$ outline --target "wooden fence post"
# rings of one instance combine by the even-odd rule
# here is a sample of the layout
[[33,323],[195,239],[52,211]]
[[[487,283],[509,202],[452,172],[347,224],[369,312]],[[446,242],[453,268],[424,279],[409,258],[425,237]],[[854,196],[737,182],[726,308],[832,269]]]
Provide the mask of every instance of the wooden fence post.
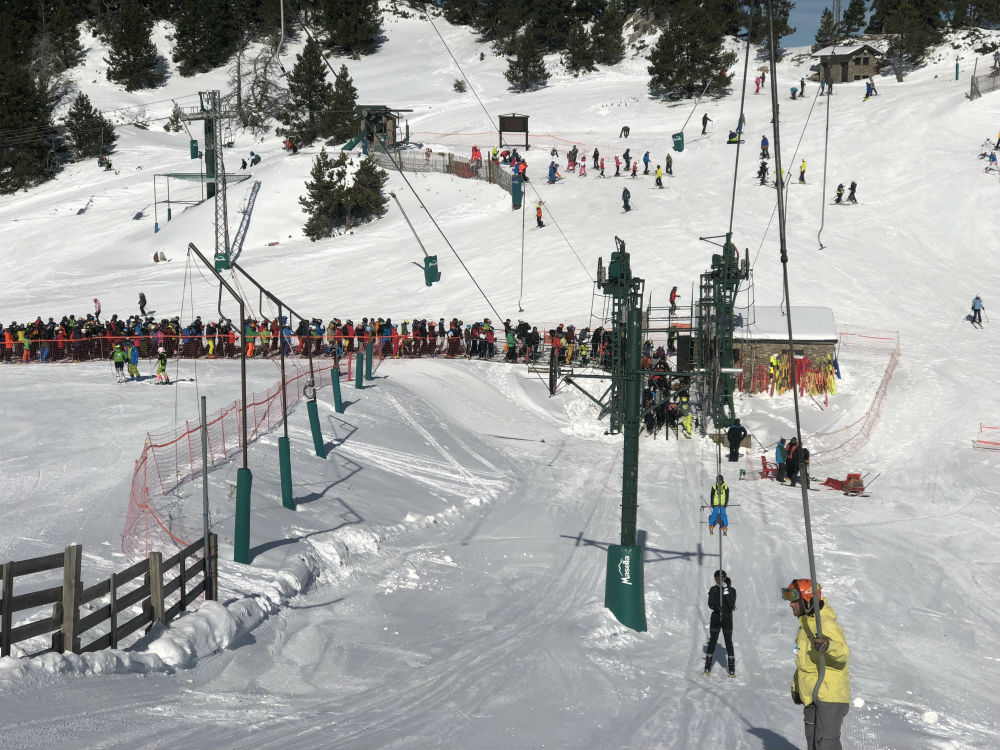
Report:
[[154,551],[149,554],[149,563],[150,599],[154,621],[165,624],[164,613],[163,579],[162,572],[162,553]]
[[210,573],[210,591],[206,589],[206,598],[214,601],[218,601],[218,536],[212,532],[209,536],[209,544],[208,561]]
[[113,649],[118,647],[117,627],[117,618],[118,614],[117,605],[117,598],[116,573],[111,573],[109,581],[110,597],[109,608],[110,606],[110,645]]
[[3,597],[0,601],[0,656],[6,657],[10,655],[11,645],[11,636],[12,612],[11,607],[13,592],[13,562],[8,562],[2,566],[2,574]]
[[81,545],[71,545],[65,549],[63,571],[61,643],[62,652],[69,650],[73,653],[79,653],[80,647],[80,642],[76,633],[79,620],[78,601],[82,591],[81,576],[81,567],[82,549]]

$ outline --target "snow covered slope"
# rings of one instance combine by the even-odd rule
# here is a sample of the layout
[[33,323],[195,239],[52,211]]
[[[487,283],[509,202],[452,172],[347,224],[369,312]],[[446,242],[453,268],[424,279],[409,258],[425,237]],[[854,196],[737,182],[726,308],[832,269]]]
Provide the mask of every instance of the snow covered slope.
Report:
[[[332,412],[328,387],[320,393],[324,436],[336,446],[326,461],[313,456],[304,409],[291,417],[297,512],[281,510],[275,434],[253,445],[253,566],[223,563],[221,605],[208,605],[121,652],[0,660],[0,745],[7,747],[705,747],[789,748],[802,744],[801,714],[788,697],[795,624],[777,589],[808,572],[799,493],[767,482],[741,482],[724,463],[736,507],[722,562],[740,593],[736,618],[737,680],[701,676],[707,590],[720,559],[700,508],[715,472],[715,447],[706,440],[642,443],[639,526],[645,532],[648,634],[624,630],[602,606],[605,546],[618,541],[621,438],[607,436],[588,399],[569,388],[549,399],[540,380],[522,369],[465,361],[388,361],[342,416]],[[838,86],[832,98],[789,100],[787,88],[808,71],[808,59],[792,56],[778,66],[782,162],[793,174],[808,159],[808,183],[789,186],[787,231],[792,304],[831,307],[839,324],[899,332],[902,354],[872,439],[858,454],[811,466],[820,479],[860,469],[883,473],[869,498],[852,499],[822,488],[811,494],[819,577],[852,647],[853,708],[845,724],[846,746],[986,748],[997,734],[1000,634],[990,591],[999,570],[995,543],[996,456],[969,447],[979,423],[998,424],[1000,359],[994,328],[972,329],[963,319],[972,295],[982,293],[989,313],[998,285],[992,223],[998,177],[983,174],[977,146],[997,129],[994,99],[966,100],[971,52],[956,82],[951,48],[900,83],[879,79],[880,96],[864,102],[862,83]],[[506,90],[502,63],[467,30],[435,21],[484,103],[450,88],[458,73],[427,20],[385,15],[386,41],[376,56],[346,62],[363,101],[410,109],[411,137],[436,150],[492,146],[496,114],[514,111],[531,115],[530,200],[541,199],[555,226],[524,234],[524,313],[517,313],[523,223],[500,188],[432,173],[407,176],[503,318],[587,324],[597,262],[623,237],[655,306],[708,267],[714,247],[697,239],[728,231],[736,149],[724,142],[739,115],[740,91],[717,101],[666,104],[648,99],[641,56],[581,79],[557,73],[544,90],[515,96]],[[0,366],[0,484],[0,559],[20,559],[83,543],[85,581],[95,581],[126,565],[119,549],[131,471],[145,435],[197,417],[199,393],[215,408],[238,397],[238,367],[229,362],[180,363],[185,382],[172,389],[113,384],[106,364]],[[178,211],[153,234],[152,173],[191,170],[186,133],[165,134],[155,122],[149,131],[123,127],[112,174],[86,162],[69,167],[53,182],[0,201],[5,243],[0,321],[86,312],[99,296],[106,312],[133,313],[140,288],[158,314],[215,315],[217,289],[184,257],[188,242],[212,249],[212,206]],[[422,255],[398,210],[345,236],[310,244],[297,201],[318,145],[287,156],[276,140],[237,138],[228,166],[253,149],[264,156],[253,177],[263,183],[240,263],[310,316],[480,319],[492,312],[397,175],[389,180],[444,274],[428,289],[415,265]],[[770,100],[749,88],[746,138],[737,171],[733,239],[754,261],[752,300],[768,306],[782,302],[774,191],[756,185],[757,140],[771,129]],[[659,164],[691,112],[686,143],[662,192],[646,179],[576,177],[548,186],[541,177],[551,147],[651,156]],[[830,432],[851,423],[869,407],[886,363],[885,355],[844,352],[840,390],[827,409],[801,404],[806,432]],[[102,51],[93,40],[78,82],[101,109],[145,106],[153,119],[200,90],[225,87],[225,70],[187,80],[173,75],[163,89],[129,96],[102,82]],[[737,410],[762,444],[791,435],[791,400],[740,399]],[[231,560],[233,465],[211,472],[212,521]],[[837,182],[859,181],[859,207],[829,206]],[[251,390],[261,391],[279,377],[272,363],[253,362]],[[229,193],[234,224],[248,182]],[[826,201],[821,177],[829,105]],[[714,120],[706,137],[695,126],[704,111]],[[637,210],[621,213],[623,182]],[[200,491],[187,485],[183,500],[197,503]],[[173,262],[150,262],[161,249]]]

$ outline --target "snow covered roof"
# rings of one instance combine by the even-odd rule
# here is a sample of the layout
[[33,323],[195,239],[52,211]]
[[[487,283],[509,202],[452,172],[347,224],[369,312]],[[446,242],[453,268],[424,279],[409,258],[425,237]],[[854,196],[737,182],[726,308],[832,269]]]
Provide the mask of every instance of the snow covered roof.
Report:
[[[802,307],[796,306],[791,308],[794,340],[798,342],[806,341],[835,343],[838,337],[832,309],[825,307]],[[757,340],[788,340],[787,318],[782,307],[755,305],[748,315],[744,314],[742,327],[738,327],[734,332],[736,337]]]
[[843,45],[831,46],[820,49],[812,53],[812,57],[841,56],[850,56],[867,48],[870,51],[881,55],[885,53],[877,47],[867,43],[856,43],[852,45]]

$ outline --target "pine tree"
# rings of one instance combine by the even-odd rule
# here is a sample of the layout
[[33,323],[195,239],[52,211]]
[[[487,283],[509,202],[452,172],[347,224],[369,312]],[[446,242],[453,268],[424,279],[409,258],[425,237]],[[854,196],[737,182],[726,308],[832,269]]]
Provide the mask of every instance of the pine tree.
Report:
[[328,37],[328,46],[341,53],[351,55],[372,52],[376,48],[383,17],[377,0],[318,0],[317,5],[322,26]]
[[683,0],[672,8],[670,24],[663,32],[650,54],[648,71],[650,75],[649,90],[654,95],[662,95],[669,98],[692,97],[700,94],[704,88],[710,93],[721,94],[729,86],[730,77],[726,72],[737,60],[736,53],[724,51],[721,28],[715,24],[706,8],[692,0]]
[[288,78],[288,100],[283,110],[278,113],[277,118],[285,127],[277,129],[277,134],[290,138],[298,144],[308,145],[320,137],[328,135],[323,124],[329,120],[329,110],[334,106],[334,87],[326,79],[327,70],[318,45],[310,38],[300,54],[296,55],[296,62]]
[[109,153],[117,139],[113,124],[94,108],[88,96],[81,92],[75,98],[65,118],[65,125],[73,145],[73,152],[79,158],[87,158]]
[[622,36],[624,25],[624,12],[619,0],[611,0],[598,17],[591,30],[592,46],[595,62],[605,65],[613,65],[620,61],[624,54],[624,44]]
[[[769,59],[769,24],[765,4],[754,4],[750,14],[743,13],[743,16],[750,25],[750,43],[760,45],[763,49],[764,59]],[[789,25],[790,12],[794,4],[791,0],[773,0],[773,26],[776,38],[776,49],[780,60],[783,54],[780,44],[781,39],[793,33],[797,30]]]
[[0,137],[0,194],[7,194],[40,183],[57,171],[60,157],[57,134],[52,122],[53,103],[25,65],[10,60],[11,48],[0,45],[0,59],[3,59],[3,73],[0,77],[0,134],[16,134],[22,137],[14,142]]
[[505,76],[515,91],[524,91],[544,85],[548,79],[549,75],[546,69],[543,57],[544,51],[534,38],[532,24],[528,23],[511,46],[511,54]]
[[355,113],[355,108],[357,104],[357,91],[349,74],[348,68],[342,64],[335,77],[331,105],[327,113],[324,129],[324,134],[337,142],[347,141],[358,133],[360,129],[360,125]]
[[574,73],[594,71],[594,59],[589,36],[581,23],[576,23],[571,27],[567,41],[566,58],[566,68]]
[[865,26],[866,14],[866,8],[864,0],[850,0],[842,19],[841,28],[843,34],[850,37],[856,36],[861,29]]
[[351,218],[354,223],[376,219],[385,214],[389,198],[385,196],[383,188],[388,176],[384,170],[380,169],[372,156],[368,156],[361,161],[355,173],[351,190]]
[[240,31],[227,0],[177,0],[177,8],[174,19],[176,29],[173,59],[178,65],[181,76],[189,76],[208,71],[223,65],[238,48],[240,39]]
[[151,40],[152,22],[150,16],[139,0],[124,0],[120,8],[117,21],[110,30],[108,38],[109,51],[105,61],[108,65],[107,76],[110,81],[120,84],[128,91],[155,87],[162,81],[162,77],[156,70],[160,61],[155,47]]
[[183,128],[182,116],[183,118],[183,112],[178,104],[174,103],[174,105],[168,120],[164,125],[164,131],[177,133]]
[[928,49],[941,41],[943,22],[931,3],[920,0],[901,0],[897,3],[894,1],[879,0],[872,5],[872,22],[881,21],[883,32],[889,36],[889,47],[886,53],[886,58],[893,66],[898,81],[902,81],[905,70],[908,66],[915,66],[922,62]]
[[66,0],[61,0],[55,6],[46,23],[46,33],[51,37],[54,48],[64,69],[75,66],[80,60],[83,50],[79,40],[79,32],[78,25],[83,19],[77,5]]
[[344,226],[349,216],[349,203],[346,182],[346,155],[342,151],[335,160],[331,160],[324,147],[314,160],[311,172],[311,180],[305,183],[307,195],[299,197],[299,203],[309,216],[302,231],[311,241],[331,237],[337,229]]
[[815,43],[813,46],[813,51],[834,45],[839,39],[838,29],[832,11],[825,7],[821,16],[820,24],[815,36]]

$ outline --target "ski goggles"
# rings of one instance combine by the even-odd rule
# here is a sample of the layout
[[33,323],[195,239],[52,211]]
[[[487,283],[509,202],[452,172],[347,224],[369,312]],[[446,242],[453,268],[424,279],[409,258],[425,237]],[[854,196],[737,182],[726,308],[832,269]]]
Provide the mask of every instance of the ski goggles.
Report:
[[782,599],[789,602],[798,601],[802,599],[801,594],[797,588],[793,587],[782,587],[781,591]]

